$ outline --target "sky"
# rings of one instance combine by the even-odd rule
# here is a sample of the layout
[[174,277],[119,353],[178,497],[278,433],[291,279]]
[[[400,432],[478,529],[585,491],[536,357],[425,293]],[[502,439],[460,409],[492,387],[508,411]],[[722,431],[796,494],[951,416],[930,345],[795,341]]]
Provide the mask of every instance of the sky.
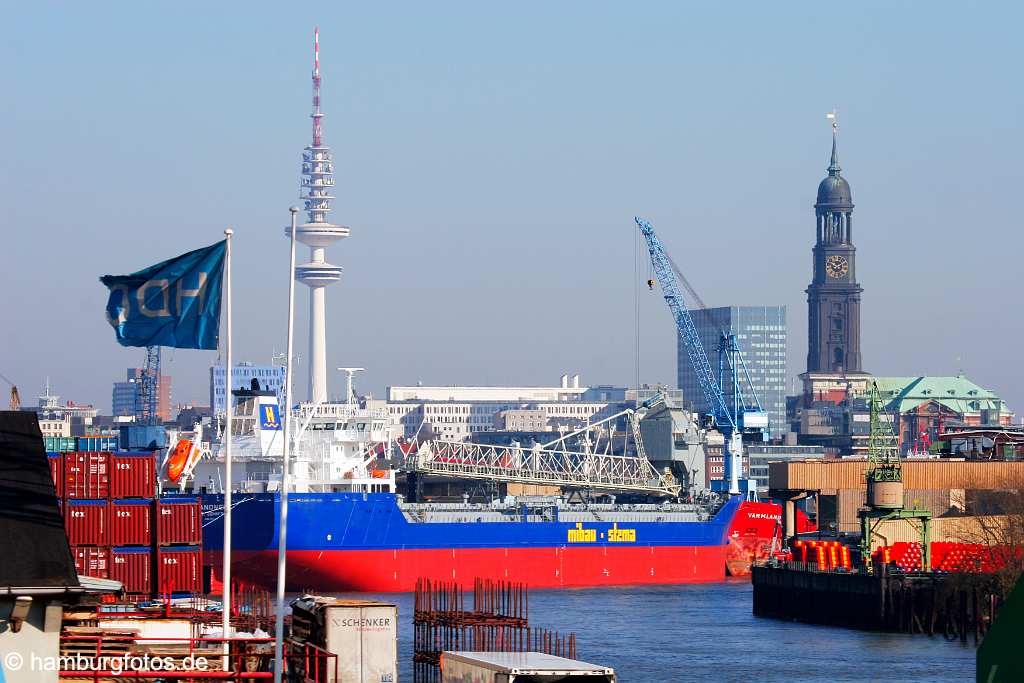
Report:
[[[234,357],[262,364],[285,347],[289,206],[298,204],[301,150],[308,143],[313,26],[320,26],[325,141],[336,153],[335,221],[352,227],[351,237],[328,248],[327,259],[345,268],[342,282],[327,289],[328,367],[363,366],[356,388],[382,396],[386,386],[413,384],[551,385],[563,372],[580,373],[584,384],[675,383],[675,331],[663,298],[645,291],[646,269],[635,270],[638,213],[652,221],[677,264],[708,305],[787,305],[790,384],[806,365],[806,287],[811,279],[815,188],[825,173],[831,141],[826,112],[838,109],[840,165],[854,192],[858,278],[862,285],[863,369],[879,375],[965,374],[1024,412],[1020,255],[1024,250],[1019,204],[1022,158],[1022,4],[1009,2],[565,3],[21,3],[6,10],[0,113],[0,202],[4,240],[0,373],[16,382],[30,404],[48,376],[57,395],[109,409],[111,383],[144,359],[143,349],[120,348],[103,316],[106,294],[98,276],[125,273],[221,239],[224,228],[234,228]],[[163,357],[176,402],[208,403],[208,376],[218,353],[167,349]],[[297,373],[307,374],[307,289],[297,287]],[[342,393],[343,378],[331,371],[330,392]]]

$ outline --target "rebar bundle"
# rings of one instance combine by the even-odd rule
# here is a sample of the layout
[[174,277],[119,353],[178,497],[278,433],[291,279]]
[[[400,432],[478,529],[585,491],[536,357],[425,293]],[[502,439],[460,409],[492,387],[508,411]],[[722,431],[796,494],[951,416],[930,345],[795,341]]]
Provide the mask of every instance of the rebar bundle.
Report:
[[528,621],[528,592],[525,584],[521,583],[475,579],[471,606],[467,607],[464,591],[457,582],[433,581],[421,578],[417,581],[414,608],[414,680],[418,683],[435,683],[440,680],[440,660],[442,651],[507,652],[522,652],[533,651],[572,658],[576,656],[575,633],[564,636],[556,632],[538,628],[530,629]]

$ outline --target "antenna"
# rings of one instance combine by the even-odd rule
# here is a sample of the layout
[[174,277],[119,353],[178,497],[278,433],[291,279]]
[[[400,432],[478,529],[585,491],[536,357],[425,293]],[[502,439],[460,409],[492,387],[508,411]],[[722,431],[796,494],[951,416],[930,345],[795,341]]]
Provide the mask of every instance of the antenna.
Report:
[[359,367],[340,367],[336,370],[346,373],[346,384],[347,388],[346,393],[346,403],[351,405],[353,401],[353,377],[356,372],[364,371],[366,369]]
[[311,117],[313,120],[313,147],[320,147],[322,140],[322,131],[321,122],[322,114],[320,110],[320,82],[321,84],[319,65],[319,30],[316,26],[314,36],[314,66],[312,74],[312,105],[313,105]]

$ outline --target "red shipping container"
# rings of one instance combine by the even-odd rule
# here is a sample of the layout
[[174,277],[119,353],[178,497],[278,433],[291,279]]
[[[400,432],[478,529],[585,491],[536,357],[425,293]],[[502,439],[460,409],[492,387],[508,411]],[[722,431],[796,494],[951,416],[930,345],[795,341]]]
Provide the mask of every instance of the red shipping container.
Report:
[[202,555],[200,546],[190,546],[186,547],[157,547],[157,563],[158,581],[156,587],[158,594],[164,595],[174,593],[200,593],[202,589]]
[[76,572],[80,575],[98,578],[109,578],[109,550],[106,548],[84,547],[72,547],[72,552],[76,568]]
[[129,547],[116,547],[111,549],[109,578],[122,582],[126,593],[138,595],[149,595],[153,592],[152,579],[151,548]]
[[116,452],[111,455],[111,474],[110,497],[115,498],[153,498],[155,494],[156,476],[156,465],[155,454],[148,452]]
[[48,453],[48,460],[51,474],[54,484],[56,497],[59,499],[63,498],[64,487],[63,470],[63,454],[57,453]]
[[109,544],[114,546],[151,545],[152,537],[152,502],[148,500],[128,499],[111,501],[109,508]]
[[64,455],[64,496],[69,499],[75,498],[86,499],[105,499],[109,497],[110,489],[110,454],[105,452],[69,452]]
[[73,546],[102,546],[108,544],[108,502],[104,500],[68,500],[65,507],[65,526],[69,543]]
[[191,545],[200,545],[202,541],[201,506],[197,498],[192,497],[161,498],[156,502],[157,532],[158,545],[186,544]]

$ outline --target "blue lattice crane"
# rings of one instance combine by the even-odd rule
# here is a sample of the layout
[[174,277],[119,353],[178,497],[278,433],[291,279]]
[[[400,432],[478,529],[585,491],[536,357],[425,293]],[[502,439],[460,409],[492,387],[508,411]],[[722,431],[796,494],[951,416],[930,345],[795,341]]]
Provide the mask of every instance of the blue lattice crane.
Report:
[[[703,309],[703,303],[681,275],[649,223],[637,216],[636,222],[646,242],[654,272],[669,307],[708,406],[709,413],[725,440],[725,478],[729,485],[729,493],[739,494],[742,467],[743,434],[759,435],[764,440],[768,429],[767,413],[762,408],[754,390],[735,336],[731,331],[722,331],[719,342],[719,363],[717,379],[679,286],[683,284]],[[647,283],[653,290],[653,281]]]
[[136,419],[140,424],[149,425],[159,424],[158,409],[158,388],[161,371],[161,355],[159,346],[146,346],[146,363],[138,380],[139,384],[136,396]]

